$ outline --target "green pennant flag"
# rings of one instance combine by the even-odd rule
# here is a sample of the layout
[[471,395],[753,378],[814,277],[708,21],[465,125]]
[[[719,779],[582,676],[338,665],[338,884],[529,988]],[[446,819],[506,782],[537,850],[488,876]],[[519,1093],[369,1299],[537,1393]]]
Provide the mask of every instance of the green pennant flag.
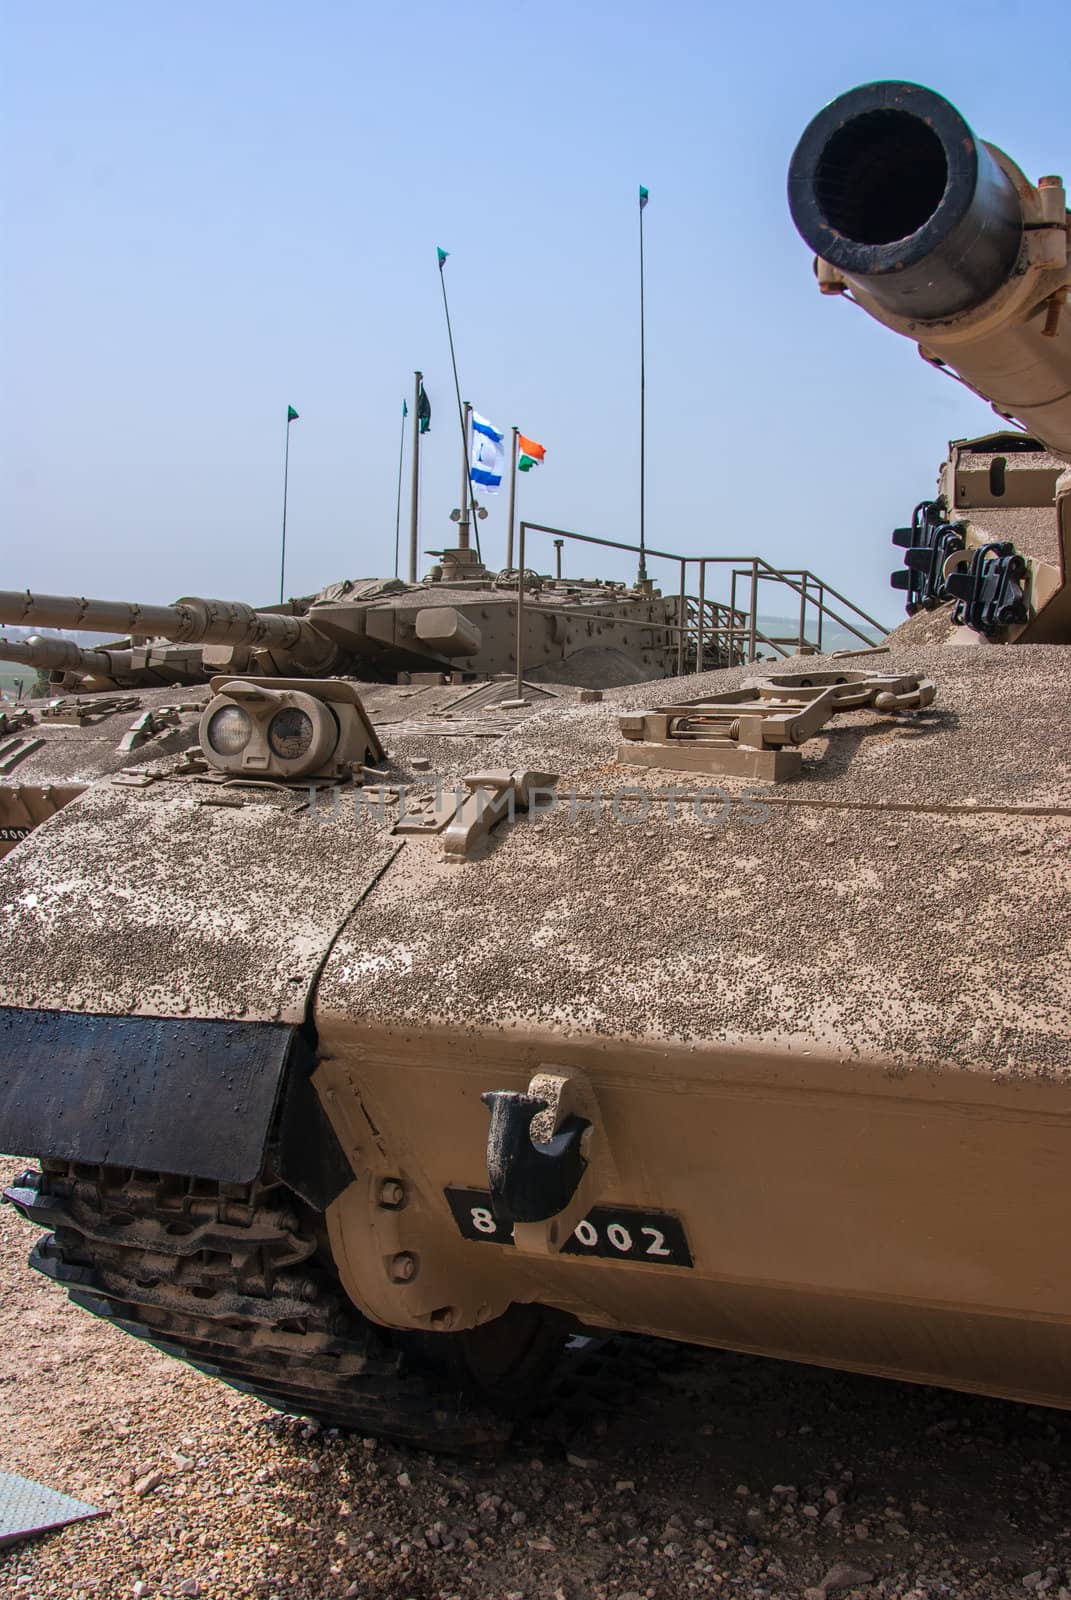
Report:
[[426,434],[430,431],[431,415],[430,401],[426,393],[423,382],[420,385],[417,412],[420,434]]
[[449,253],[437,246],[437,256],[439,269],[442,270]]
[[292,406],[288,406],[287,413],[287,420],[288,424],[292,421],[298,419],[299,414]]
[[403,399],[403,405],[402,414],[404,420],[408,415],[407,401]]
[[649,197],[649,193],[647,188],[641,185],[639,188],[639,206],[641,210],[645,208],[648,202]]

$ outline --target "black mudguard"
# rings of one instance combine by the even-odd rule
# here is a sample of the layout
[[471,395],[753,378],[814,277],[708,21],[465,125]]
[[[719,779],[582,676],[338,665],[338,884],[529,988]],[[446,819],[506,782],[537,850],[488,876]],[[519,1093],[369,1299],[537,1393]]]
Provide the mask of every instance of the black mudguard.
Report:
[[251,1183],[263,1169],[270,1142],[279,1175],[322,1210],[353,1177],[309,1082],[314,1058],[300,1030],[294,1026],[221,1020],[94,1016],[77,1013],[0,1008],[0,1151],[103,1166],[133,1168],[238,1184]]

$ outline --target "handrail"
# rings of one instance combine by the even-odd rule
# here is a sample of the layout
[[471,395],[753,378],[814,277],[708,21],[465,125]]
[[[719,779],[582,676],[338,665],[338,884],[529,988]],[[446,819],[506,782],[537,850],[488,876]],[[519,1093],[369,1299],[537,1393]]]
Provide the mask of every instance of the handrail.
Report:
[[[817,648],[821,649],[823,622],[828,618],[868,646],[875,642],[858,626],[861,621],[884,637],[891,631],[810,569],[779,569],[758,555],[685,555],[645,546],[645,557],[673,562],[680,568],[677,622],[633,624],[661,628],[677,637],[677,672],[683,675],[688,638],[694,639],[694,672],[703,670],[705,638],[718,639],[720,648],[733,658],[746,636],[747,659],[754,660],[760,642],[787,658],[788,635],[783,641],[768,637],[758,628],[758,587],[761,580],[779,582],[801,599],[797,650],[816,648],[806,637],[807,606],[815,607],[818,625]],[[519,525],[516,659],[518,697],[523,697],[525,588],[523,581],[526,535],[532,533],[640,555],[640,546],[628,541],[615,540],[522,520]],[[707,566],[731,569],[730,602],[708,600],[704,592]],[[750,584],[748,611],[736,606],[736,585],[738,577]],[[687,571],[690,566],[698,567],[699,597],[687,595]],[[827,603],[830,595],[859,621],[850,620]],[[704,608],[713,607],[714,615],[708,631]],[[695,606],[694,620],[689,620],[689,606]]]
[[[861,608],[809,569],[799,569],[801,575],[817,586],[826,590],[855,612],[871,625],[877,628],[884,634],[888,634],[890,630],[868,614]],[[769,575],[776,576],[779,581],[788,581],[786,570],[774,568],[761,557],[750,558],[740,558],[750,563],[754,560],[764,567]],[[728,558],[715,557],[696,558],[717,563]]]
[[[807,601],[809,597],[804,588],[792,582],[786,573],[777,570],[762,562],[762,558],[756,559],[768,569],[758,575],[783,584]],[[854,635],[868,643],[872,643],[858,628],[834,611],[823,602],[813,601],[816,606],[820,604],[823,612]],[[866,614],[851,601],[844,602],[861,616],[866,618]],[[890,631],[874,621],[873,625],[885,635]],[[824,589],[832,587],[823,584],[812,574],[815,584]]]

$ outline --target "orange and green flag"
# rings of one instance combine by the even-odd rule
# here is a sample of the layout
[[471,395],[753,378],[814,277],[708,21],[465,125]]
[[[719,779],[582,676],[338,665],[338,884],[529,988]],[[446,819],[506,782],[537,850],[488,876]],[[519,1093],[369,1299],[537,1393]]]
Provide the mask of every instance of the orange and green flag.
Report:
[[539,465],[543,464],[545,455],[545,447],[521,434],[518,434],[518,470],[526,472]]

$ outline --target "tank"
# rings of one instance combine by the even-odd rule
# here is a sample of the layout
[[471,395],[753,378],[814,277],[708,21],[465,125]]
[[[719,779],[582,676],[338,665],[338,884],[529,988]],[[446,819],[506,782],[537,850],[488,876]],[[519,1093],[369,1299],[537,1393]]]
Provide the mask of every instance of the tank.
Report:
[[[11,852],[0,869],[11,952],[0,973],[0,1146],[36,1160],[6,1195],[42,1232],[30,1260],[89,1312],[281,1408],[434,1449],[494,1449],[538,1391],[570,1331],[623,1330],[1064,1407],[1071,1407],[1071,1294],[1061,1248],[1071,1192],[1071,1062],[1068,1043],[1069,829],[1067,646],[962,624],[945,631],[966,647],[896,633],[875,651],[798,659],[771,673],[752,664],[577,697],[545,688],[505,700],[502,685],[360,685],[347,678],[216,675],[176,748],[97,780]],[[970,335],[1020,351],[1038,335],[1068,395],[1067,340],[1042,332],[1049,312],[1021,293],[1037,234],[1025,228],[1015,257],[972,224],[953,277],[1019,309],[1003,326],[988,302],[953,311],[959,366],[983,387]],[[870,223],[913,260],[922,204],[940,206],[936,180],[912,153],[903,183],[881,183],[896,214]],[[897,112],[887,131],[919,144],[905,86],[871,86],[858,105]],[[1065,449],[1061,406],[1027,419],[1049,452]],[[952,108],[925,100],[939,134]],[[877,165],[899,171],[895,139]]]
[[[118,687],[141,688],[168,682],[206,682],[217,671],[312,676],[349,672],[363,680],[395,681],[400,673],[444,672],[478,678],[516,672],[518,573],[493,574],[473,561],[462,578],[437,577],[415,585],[395,580],[344,580],[282,608],[256,609],[242,602],[186,598],[173,605],[148,605],[71,596],[0,592],[0,625],[123,634],[122,642],[85,653],[66,639],[0,640],[0,658],[38,665],[54,674],[59,688],[84,692]],[[595,580],[549,578],[527,571],[524,582],[522,646],[529,671],[536,679],[598,688],[667,675],[677,668],[677,597]]]

